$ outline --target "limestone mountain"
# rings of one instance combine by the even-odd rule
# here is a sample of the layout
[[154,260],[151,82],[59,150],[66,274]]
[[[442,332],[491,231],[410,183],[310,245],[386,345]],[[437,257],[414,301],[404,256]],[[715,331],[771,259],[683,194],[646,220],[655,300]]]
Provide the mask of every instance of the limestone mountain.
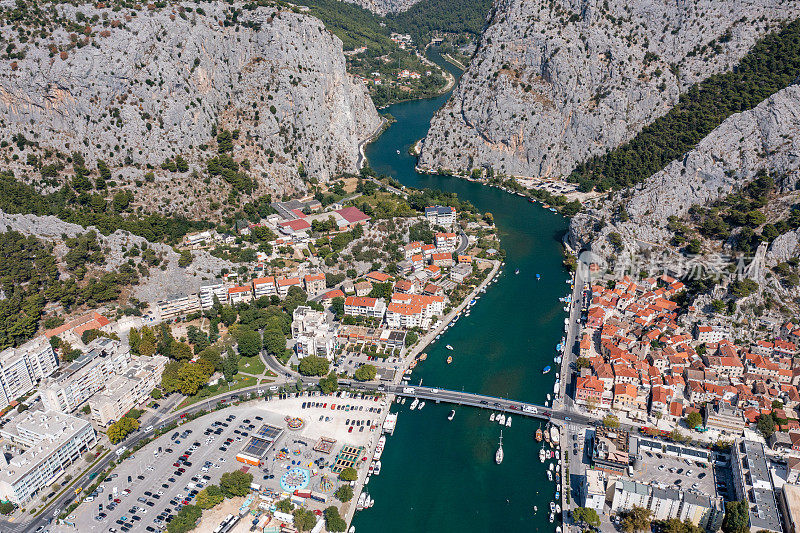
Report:
[[467,170],[483,166],[508,174],[531,176],[562,176],[570,173],[576,164],[629,140],[644,127],[667,112],[694,83],[734,67],[760,37],[776,28],[782,22],[800,16],[800,4],[789,0],[750,0],[738,3],[721,0],[674,1],[648,0],[633,3],[627,0],[500,0],[494,4],[489,27],[485,30],[476,54],[448,103],[436,114],[422,148],[419,165],[425,169]]
[[16,4],[3,10],[0,32],[9,37],[0,66],[0,138],[7,139],[0,150],[4,166],[30,182],[42,175],[53,188],[70,175],[70,153],[79,152],[90,170],[100,164],[109,168],[114,183],[134,189],[137,199],[145,198],[153,209],[167,208],[194,214],[204,213],[209,201],[224,198],[231,189],[280,193],[303,188],[303,177],[325,181],[343,172],[357,172],[358,145],[379,126],[380,119],[363,85],[346,73],[341,42],[316,19],[291,10],[260,4],[186,2],[139,5]]

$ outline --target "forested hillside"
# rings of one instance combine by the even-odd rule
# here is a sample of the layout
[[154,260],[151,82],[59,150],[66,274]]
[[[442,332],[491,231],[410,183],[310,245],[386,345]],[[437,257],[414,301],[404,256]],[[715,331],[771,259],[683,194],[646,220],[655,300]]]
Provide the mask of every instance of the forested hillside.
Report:
[[594,157],[578,166],[570,176],[570,180],[579,182],[581,190],[588,191],[594,188],[599,190],[618,189],[643,181],[689,150],[732,114],[750,110],[776,92],[797,81],[800,71],[800,20],[795,20],[780,31],[763,37],[733,70],[725,73],[713,75],[690,89],[668,113],[647,126],[630,141],[604,155]]

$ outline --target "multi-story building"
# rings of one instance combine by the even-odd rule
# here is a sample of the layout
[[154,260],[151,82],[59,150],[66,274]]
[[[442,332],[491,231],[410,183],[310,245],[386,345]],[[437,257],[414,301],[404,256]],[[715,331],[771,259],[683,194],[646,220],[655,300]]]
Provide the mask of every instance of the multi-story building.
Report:
[[278,294],[280,298],[285,298],[287,295],[290,288],[294,286],[301,287],[301,282],[300,278],[296,277],[291,278],[283,278],[277,280],[277,288]]
[[277,295],[277,291],[275,278],[270,276],[270,277],[255,278],[252,283],[254,294],[254,298],[257,299],[263,296],[268,296]]
[[695,325],[695,339],[701,343],[717,343],[727,336],[727,332],[722,328],[711,326]]
[[210,309],[214,304],[214,297],[216,297],[220,304],[224,305],[228,303],[228,295],[227,290],[221,279],[216,279],[202,284],[199,293],[200,305],[203,310]]
[[441,252],[451,252],[455,251],[457,243],[457,234],[450,232],[440,232],[435,234],[435,241],[436,249]]
[[631,509],[635,506],[638,507],[648,508],[650,499],[650,486],[632,480],[620,479],[615,482],[613,493],[611,500],[611,510],[615,512],[619,512]]
[[292,335],[296,342],[295,349],[299,359],[311,355],[322,357],[333,360],[338,345],[336,328],[327,321],[324,312],[315,311],[306,306],[300,306],[293,311]]
[[156,302],[156,308],[159,317],[163,320],[168,320],[183,315],[197,312],[202,310],[200,298],[198,293],[178,293],[167,296],[165,299]]
[[47,380],[40,389],[43,405],[46,410],[66,413],[70,413],[76,409],[93,395],[102,389],[108,381],[127,367],[131,360],[130,351],[118,341],[104,337],[99,337],[90,343],[86,352],[74,361],[63,371]]
[[607,476],[602,470],[593,470],[587,469],[584,476],[582,488],[583,504],[584,507],[591,508],[597,511],[598,515],[602,516],[606,499],[606,490]]
[[51,375],[58,368],[58,361],[47,337],[42,335],[16,348],[10,347],[0,352],[0,408],[7,406],[14,400],[32,390],[37,382]]
[[675,518],[681,521],[689,520],[696,526],[703,528],[709,531],[718,531],[724,514],[724,509],[720,498],[713,499],[705,495],[692,491],[679,490],[674,488],[653,486],[626,479],[618,479],[614,485],[611,501],[611,510],[618,513],[629,510],[635,506],[650,510],[652,519],[663,520]]
[[709,428],[718,430],[725,434],[731,435],[737,437],[741,436],[745,427],[745,421],[741,411],[734,406],[729,402],[721,400],[714,406],[707,404],[705,410],[705,414],[704,425]]
[[149,399],[150,392],[160,384],[162,372],[168,360],[165,356],[158,355],[151,357],[140,357],[134,360],[124,372],[116,376],[106,384],[105,390],[94,395],[89,401],[92,417],[100,426],[106,426],[118,420],[132,408]]
[[740,440],[732,448],[731,460],[736,500],[744,500],[748,503],[749,527],[751,532],[766,531],[778,533],[782,533],[782,524],[775,497],[775,489],[772,482],[767,462],[763,444],[754,441]]
[[796,533],[800,532],[800,485],[789,483],[785,483],[782,488],[779,498],[779,503],[784,522],[786,533]]
[[89,422],[66,414],[50,411],[26,411],[15,418],[0,429],[0,436],[10,444],[24,451],[8,460],[5,454],[0,454],[0,499],[23,505],[52,484],[62,475],[68,466],[81,458],[82,454],[94,447],[97,441],[95,431]]
[[454,282],[459,283],[463,283],[473,272],[473,265],[470,263],[459,263],[451,269],[450,273],[450,277]]
[[314,297],[326,291],[326,281],[324,273],[318,273],[316,274],[306,275],[304,278],[305,289],[309,297]]
[[430,224],[448,227],[455,223],[456,217],[456,210],[452,207],[435,205],[437,206],[430,206],[426,207],[424,213],[427,220]]
[[246,285],[244,286],[236,286],[228,289],[228,298],[231,305],[236,305],[240,303],[245,303],[253,301],[253,289],[251,285]]
[[374,286],[367,280],[355,283],[354,286],[356,292],[356,296],[361,297],[368,296],[371,292]]
[[592,454],[592,461],[595,467],[608,472],[617,474],[624,473],[629,465],[630,461],[629,450],[629,433],[626,431],[602,426],[596,428],[593,441]]
[[350,296],[345,299],[345,314],[349,315],[382,318],[386,312],[386,305],[382,299],[367,297],[356,297]]

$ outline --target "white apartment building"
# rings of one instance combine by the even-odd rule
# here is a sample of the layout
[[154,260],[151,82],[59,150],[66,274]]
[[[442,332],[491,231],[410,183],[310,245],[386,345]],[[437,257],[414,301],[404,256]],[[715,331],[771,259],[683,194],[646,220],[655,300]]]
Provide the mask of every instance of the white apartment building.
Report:
[[5,407],[17,398],[32,390],[38,381],[51,375],[58,368],[58,361],[47,337],[41,335],[17,348],[10,347],[0,352],[0,409]]
[[606,473],[600,470],[591,470],[587,469],[585,472],[584,481],[582,488],[583,504],[584,507],[591,508],[597,511],[598,515],[602,516],[606,498]]
[[121,372],[129,365],[131,358],[129,350],[118,341],[104,337],[99,337],[90,343],[86,352],[80,357],[74,361],[63,371],[53,376],[43,383],[40,389],[43,405],[46,410],[66,413],[70,413],[76,409],[93,395],[102,389],[108,381]]
[[701,343],[718,343],[725,338],[730,337],[724,328],[713,326],[707,326],[697,325],[695,328],[695,336],[697,341]]
[[102,426],[106,426],[120,419],[126,412],[149,399],[150,392],[160,384],[162,372],[168,360],[165,356],[157,355],[152,357],[140,357],[135,359],[123,373],[116,376],[107,383],[105,389],[90,398],[89,403],[91,409],[92,419]]
[[473,272],[473,265],[470,263],[459,263],[452,268],[450,272],[450,277],[454,282],[459,283],[463,283]]
[[165,299],[156,302],[156,309],[161,320],[168,320],[183,315],[201,311],[201,304],[199,295],[195,293],[188,294],[182,293],[167,296]]
[[290,278],[286,278],[278,279],[276,284],[279,297],[284,298],[286,297],[290,288],[294,286],[301,287],[301,281],[299,277],[294,277]]
[[448,232],[440,232],[435,234],[435,243],[437,251],[442,252],[451,252],[455,251],[457,244],[458,239],[456,233]]
[[295,349],[299,359],[311,355],[327,358],[332,361],[338,344],[337,330],[333,325],[328,323],[323,312],[315,311],[306,306],[300,306],[293,312],[292,335],[296,342]]
[[222,280],[220,279],[216,279],[202,284],[199,293],[200,305],[203,310],[212,308],[214,303],[214,297],[216,296],[221,305],[225,305],[227,302],[227,290]]
[[429,206],[425,208],[425,217],[429,223],[447,227],[455,223],[456,217],[456,212],[454,208],[447,206],[440,206]]
[[274,277],[255,278],[252,283],[254,292],[254,298],[257,299],[263,296],[268,296],[277,295],[277,289]]
[[305,289],[309,297],[314,297],[326,291],[326,283],[325,274],[321,273],[306,275],[304,278],[304,283]]
[[66,414],[50,411],[26,411],[15,418],[0,429],[0,437],[12,444],[25,450],[7,461],[4,454],[0,454],[0,500],[7,500],[23,505],[52,484],[62,475],[68,466],[81,458],[82,454],[94,447],[97,442],[95,431],[89,422]]
[[349,315],[371,317],[383,318],[386,311],[386,305],[382,299],[367,297],[356,297],[350,296],[345,299],[345,314]]
[[253,291],[252,286],[249,285],[245,286],[238,286],[232,287],[228,289],[228,298],[231,305],[235,305],[240,303],[249,302],[253,300]]

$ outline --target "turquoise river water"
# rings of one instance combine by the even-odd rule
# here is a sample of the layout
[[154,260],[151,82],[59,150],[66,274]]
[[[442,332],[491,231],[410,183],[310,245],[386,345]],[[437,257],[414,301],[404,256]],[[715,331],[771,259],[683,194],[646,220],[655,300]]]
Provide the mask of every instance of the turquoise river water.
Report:
[[[387,109],[397,120],[365,151],[370,165],[377,173],[390,175],[404,185],[456,192],[460,197],[493,214],[507,258],[503,273],[476,304],[470,317],[463,317],[427,350],[428,359],[417,366],[410,381],[426,385],[489,394],[542,404],[553,387],[554,373],[542,375],[542,368],[552,363],[563,331],[563,304],[558,299],[570,291],[562,261],[560,240],[567,227],[566,219],[524,199],[499,190],[453,177],[415,173],[415,158],[407,154],[410,146],[426,134],[432,115],[447,100],[448,94],[432,99],[394,104]],[[366,489],[375,501],[374,507],[357,513],[353,523],[357,533],[554,531],[556,524],[548,523],[549,503],[553,498],[556,484],[548,482],[544,466],[538,461],[539,446],[533,438],[539,423],[514,415],[511,428],[503,427],[504,462],[497,466],[494,459],[501,427],[489,421],[490,411],[457,406],[453,422],[446,419],[453,406],[428,402],[422,411],[409,411],[408,403],[392,407],[400,413],[394,436],[388,438],[380,476],[373,476]],[[456,75],[461,74],[433,51],[429,56]],[[455,359],[449,366],[445,360],[449,354]]]

